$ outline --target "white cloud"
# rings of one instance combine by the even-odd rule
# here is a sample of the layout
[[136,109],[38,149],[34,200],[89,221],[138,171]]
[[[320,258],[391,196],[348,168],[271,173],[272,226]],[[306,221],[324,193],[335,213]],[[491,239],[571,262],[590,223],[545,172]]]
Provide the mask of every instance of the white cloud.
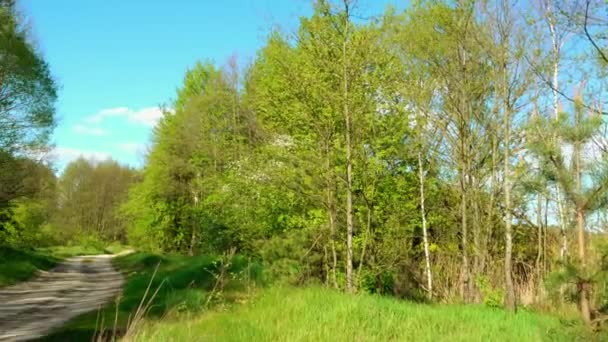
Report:
[[163,114],[159,107],[148,107],[150,108],[145,108],[138,111],[131,112],[128,117],[130,121],[143,124],[149,126],[154,126],[159,120]]
[[128,152],[133,154],[142,153],[145,151],[146,145],[144,144],[139,143],[135,143],[129,142],[131,143],[124,143],[118,144],[118,147]]
[[110,108],[104,109],[99,112],[99,114],[108,116],[112,116],[121,115],[125,113],[127,113],[131,110],[127,107],[117,107],[113,108]]
[[99,112],[85,119],[86,122],[91,123],[98,123],[102,122],[105,118],[110,117],[123,116],[127,115],[131,110],[127,107],[116,107],[114,108],[109,108],[100,110]]
[[102,128],[98,127],[91,127],[84,125],[80,124],[76,124],[78,125],[73,126],[73,131],[79,134],[85,135],[102,136],[108,135],[108,131]]
[[62,147],[55,147],[51,153],[51,156],[56,159],[62,163],[66,164],[75,159],[82,157],[88,160],[95,161],[107,160],[112,157],[109,153],[103,152]]
[[137,110],[126,107],[117,107],[113,108],[101,109],[99,112],[85,119],[86,123],[91,123],[98,124],[108,118],[115,117],[121,117],[126,118],[130,122],[151,127],[155,125],[162,116],[163,113],[159,107],[150,107],[142,108]]

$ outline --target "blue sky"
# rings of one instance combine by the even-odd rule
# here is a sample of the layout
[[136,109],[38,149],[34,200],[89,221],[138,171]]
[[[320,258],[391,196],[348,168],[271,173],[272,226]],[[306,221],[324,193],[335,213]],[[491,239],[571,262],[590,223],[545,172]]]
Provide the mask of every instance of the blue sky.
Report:
[[[236,54],[241,65],[249,63],[263,44],[271,28],[278,26],[285,30],[292,31],[297,28],[298,18],[311,13],[311,1],[303,0],[197,0],[162,1],[158,0],[20,0],[19,6],[33,26],[33,35],[61,88],[57,108],[59,123],[54,135],[56,167],[60,170],[71,160],[82,154],[87,158],[102,159],[109,157],[132,166],[141,166],[151,130],[160,114],[157,105],[170,103],[186,69],[199,59],[212,61],[221,66],[231,55]],[[388,1],[362,0],[359,5],[362,12],[373,14],[381,13]]]

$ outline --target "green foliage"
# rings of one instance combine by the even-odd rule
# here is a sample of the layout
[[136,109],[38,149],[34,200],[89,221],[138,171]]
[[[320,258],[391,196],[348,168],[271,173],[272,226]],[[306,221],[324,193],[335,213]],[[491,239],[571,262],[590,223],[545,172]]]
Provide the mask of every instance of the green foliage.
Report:
[[57,189],[58,204],[51,221],[55,229],[56,239],[63,243],[90,245],[101,248],[109,241],[126,241],[126,222],[119,210],[121,204],[126,200],[129,186],[135,182],[137,173],[129,167],[123,166],[112,160],[93,162],[80,158],[69,163],[58,180]]
[[6,245],[21,248],[30,248],[52,243],[55,239],[50,230],[50,221],[55,208],[55,177],[50,168],[46,165],[24,157],[14,157],[7,153],[0,151],[0,245]]
[[[340,284],[345,273],[346,241],[346,132],[344,106],[350,107],[353,174],[352,186],[354,214],[353,259],[358,273],[374,286],[373,291],[389,294],[408,289],[402,296],[414,296],[416,284],[421,278],[423,251],[421,240],[416,156],[421,139],[409,124],[413,113],[406,104],[411,102],[402,86],[407,66],[387,23],[394,19],[387,14],[386,25],[374,22],[359,24],[331,3],[323,1],[315,4],[314,15],[301,20],[296,40],[278,31],[273,32],[249,69],[240,78],[233,67],[222,70],[210,63],[198,63],[186,73],[172,112],[167,110],[154,132],[153,146],[139,182],[129,190],[128,201],[120,207],[128,222],[128,240],[131,245],[150,251],[176,252],[181,254],[218,253],[236,247],[238,251],[260,259],[276,281],[294,284],[313,283]],[[453,187],[433,162],[436,158],[430,150],[422,156],[429,167],[426,177],[431,241],[454,242]],[[454,252],[435,242],[433,253],[451,256]],[[394,276],[411,267],[404,279]],[[348,38],[343,37],[342,27],[348,27]],[[345,81],[348,85],[348,97],[343,94]]]
[[577,289],[577,285],[580,279],[580,270],[578,266],[571,262],[566,262],[561,264],[561,267],[547,275],[545,282],[546,289],[551,299],[554,303],[559,303],[563,301],[575,303],[579,300],[579,293]]
[[153,147],[142,175],[144,180],[130,191],[129,200],[122,208],[122,212],[130,219],[129,238],[136,245],[150,249],[181,252],[208,251],[224,250],[229,243],[243,249],[239,233],[226,231],[225,216],[216,214],[222,211],[227,199],[226,192],[230,190],[225,181],[235,168],[234,159],[239,153],[244,136],[245,124],[244,114],[238,111],[239,96],[227,73],[219,70],[211,64],[198,64],[186,73],[183,87],[179,89],[174,112],[166,112],[154,132]]
[[33,148],[43,148],[55,124],[54,111],[54,105],[57,95],[56,85],[50,73],[48,65],[32,43],[27,27],[19,17],[14,1],[0,1],[0,69],[2,74],[0,78],[0,153],[26,152]]
[[[606,193],[605,184],[608,168],[601,168],[606,165],[604,153],[594,166],[589,165],[583,161],[579,169],[576,168],[573,156],[568,159],[563,143],[574,149],[573,155],[579,154],[581,149],[601,133],[603,120],[600,115],[586,115],[581,98],[577,98],[572,115],[561,111],[557,120],[540,117],[534,118],[529,127],[530,134],[529,149],[544,164],[543,172],[546,179],[559,185],[564,191],[569,200],[577,206],[589,210],[598,209],[598,203],[602,203]],[[577,186],[577,179],[591,176],[590,180],[596,182],[586,182],[579,190]]]
[[500,288],[494,288],[487,277],[482,275],[478,275],[475,280],[476,285],[480,292],[483,298],[483,303],[490,307],[498,308],[502,307],[504,299],[504,290]]

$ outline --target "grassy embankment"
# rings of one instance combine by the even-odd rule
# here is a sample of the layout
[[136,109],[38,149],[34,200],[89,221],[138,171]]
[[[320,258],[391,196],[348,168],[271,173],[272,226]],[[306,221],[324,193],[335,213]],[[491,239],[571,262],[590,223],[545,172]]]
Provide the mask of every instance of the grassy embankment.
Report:
[[[71,256],[99,254],[110,252],[96,247],[70,246],[62,246],[36,249],[34,250],[20,250],[8,247],[0,246],[0,287],[11,285],[28,279],[35,275],[38,270],[47,270],[52,268],[58,264],[61,260]],[[117,249],[117,246],[111,246],[107,248],[114,250]]]
[[577,341],[588,341],[602,338],[587,331],[579,321],[564,322],[555,317],[541,315],[531,312],[521,311],[514,315],[500,309],[481,306],[415,304],[386,297],[367,295],[350,295],[322,288],[276,288],[268,289],[251,303],[227,310],[204,314],[190,319],[168,319],[158,322],[150,322],[139,329],[133,340],[138,341],[356,341]]

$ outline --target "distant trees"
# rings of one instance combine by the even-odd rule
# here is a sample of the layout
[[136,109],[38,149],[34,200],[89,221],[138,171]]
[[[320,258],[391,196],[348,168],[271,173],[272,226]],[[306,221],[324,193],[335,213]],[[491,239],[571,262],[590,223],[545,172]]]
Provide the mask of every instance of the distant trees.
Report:
[[52,221],[59,241],[76,241],[80,238],[95,239],[110,241],[126,241],[126,223],[119,211],[120,205],[125,201],[129,187],[135,182],[137,175],[136,171],[128,167],[124,167],[112,160],[93,162],[80,158],[68,164],[57,182],[57,191],[56,208],[52,215]]
[[134,169],[123,166],[112,160],[95,162],[80,158],[69,163],[59,177],[46,165],[23,157],[12,161],[11,169],[13,173],[0,173],[11,186],[3,188],[0,194],[5,199],[0,209],[0,243],[20,247],[32,247],[54,244],[89,243],[101,244],[105,241],[126,241],[126,222],[119,206],[126,200],[128,190],[138,177],[138,173]]
[[55,203],[55,176],[52,170],[48,166],[25,157],[14,157],[7,153],[0,152],[0,164],[4,170],[0,174],[0,225],[0,244],[6,244],[24,246],[38,244],[44,235],[42,231],[49,222]]

